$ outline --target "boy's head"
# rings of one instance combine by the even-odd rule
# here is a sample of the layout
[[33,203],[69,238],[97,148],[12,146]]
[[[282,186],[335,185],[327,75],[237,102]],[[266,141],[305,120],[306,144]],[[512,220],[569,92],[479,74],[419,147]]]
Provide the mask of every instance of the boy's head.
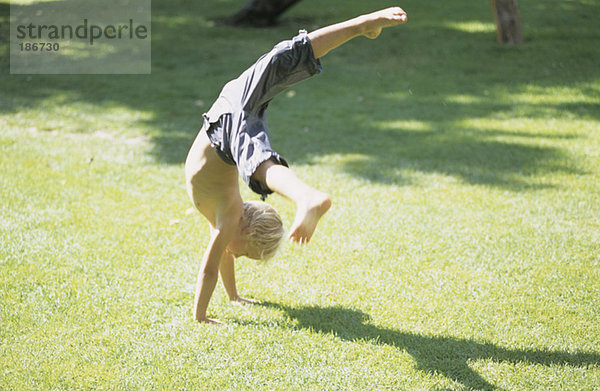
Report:
[[285,236],[285,231],[280,217],[273,207],[263,202],[255,201],[249,201],[243,203],[243,210],[240,227],[240,234],[229,244],[229,250],[235,257],[243,255],[253,259],[265,261],[273,257],[280,246]]

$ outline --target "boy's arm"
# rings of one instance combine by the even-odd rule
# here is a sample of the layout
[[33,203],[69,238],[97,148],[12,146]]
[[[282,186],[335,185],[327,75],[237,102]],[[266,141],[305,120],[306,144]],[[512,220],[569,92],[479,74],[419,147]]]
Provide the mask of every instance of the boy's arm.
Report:
[[235,276],[235,270],[234,257],[227,251],[225,251],[222,256],[219,269],[222,281],[229,298],[231,301],[235,301],[239,298],[236,287]]
[[214,291],[218,277],[219,268],[221,259],[229,243],[234,236],[239,224],[239,214],[235,213],[231,217],[222,222],[220,228],[216,228],[211,231],[211,238],[207,249],[204,255],[198,276],[196,286],[194,310],[195,319],[200,322],[206,322],[210,323],[215,322],[206,317],[206,313],[210,299]]
[[222,281],[230,300],[236,303],[259,303],[259,301],[242,297],[238,295],[235,279],[235,258],[226,250],[221,259],[220,268],[220,272]]
[[388,27],[407,22],[407,16],[405,11],[397,6],[385,9],[361,16],[339,23],[321,28],[308,34],[313,50],[315,58],[319,58],[348,41],[358,36],[363,35],[372,39],[376,38],[381,32],[382,28]]

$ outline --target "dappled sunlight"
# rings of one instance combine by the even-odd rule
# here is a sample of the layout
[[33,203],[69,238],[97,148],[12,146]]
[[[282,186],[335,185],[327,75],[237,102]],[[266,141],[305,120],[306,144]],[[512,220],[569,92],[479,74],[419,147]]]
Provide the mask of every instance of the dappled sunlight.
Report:
[[[500,49],[494,42],[494,27],[488,7],[480,7],[484,14],[474,10],[461,21],[446,20],[433,24],[443,13],[431,15],[432,20],[415,19],[399,30],[390,32],[375,41],[357,40],[324,59],[324,74],[300,87],[288,106],[270,113],[274,132],[285,127],[290,149],[281,151],[292,163],[301,164],[319,155],[360,154],[370,157],[374,167],[385,165],[384,171],[402,172],[406,165],[420,167],[426,161],[426,172],[434,172],[441,166],[443,174],[458,161],[463,168],[460,172],[468,172],[466,165],[473,164],[483,170],[476,156],[453,156],[443,149],[447,142],[450,148],[479,151],[489,156],[502,156],[502,150],[514,148],[506,143],[490,144],[490,129],[528,134],[546,134],[563,118],[580,122],[583,127],[559,131],[565,139],[580,129],[593,129],[595,124],[580,117],[597,117],[597,102],[591,97],[598,91],[586,78],[589,73],[565,73],[564,69],[575,62],[573,58],[561,58],[543,45],[526,49]],[[185,15],[172,6],[156,3],[153,14],[153,74],[146,77],[124,76],[87,78],[83,83],[80,77],[52,78],[41,76],[8,79],[5,85],[12,99],[0,103],[0,111],[9,115],[17,110],[52,106],[50,97],[56,94],[58,103],[63,94],[72,94],[80,103],[84,125],[68,125],[81,132],[85,127],[102,128],[101,124],[151,136],[154,147],[153,154],[158,162],[180,165],[202,122],[202,113],[208,109],[224,83],[238,74],[263,51],[291,34],[287,22],[273,30],[237,29],[220,26],[217,21],[231,11],[232,1],[199,3]],[[349,124],[357,123],[370,135],[367,140],[353,134],[338,142],[336,134]],[[305,125],[294,126],[295,119],[307,117],[314,112],[320,119],[309,127],[319,129],[319,135],[304,132]],[[492,178],[522,171],[525,167],[496,166],[487,176]],[[104,114],[106,100],[124,107],[123,113]],[[539,170],[543,164],[543,150],[538,150],[531,161]],[[348,108],[345,98],[348,91],[355,91],[354,104]],[[313,9],[309,5],[295,9],[295,13],[308,14]],[[548,145],[550,155],[558,153],[568,160],[568,154]],[[306,136],[319,142],[297,145]],[[322,104],[315,104],[312,89],[317,90]],[[460,141],[447,140],[448,134],[461,134]],[[41,94],[31,92],[31,85],[42,85]],[[61,126],[60,122],[51,118],[49,127]],[[489,34],[489,41],[473,35]],[[283,126],[276,118],[293,122]],[[528,150],[515,145],[525,156]],[[390,173],[382,176],[393,181]],[[560,62],[562,68],[551,68]]]
[[[499,119],[483,117],[485,118],[468,118],[456,121],[455,125],[468,131],[478,132],[483,137],[492,135],[510,136],[520,138],[531,138],[535,137],[539,138],[556,139],[574,139],[585,136],[587,132],[597,129],[598,124],[594,121],[586,120],[576,120],[559,118],[548,120],[542,120],[538,118],[517,117],[515,118]],[[575,125],[576,132],[571,131],[567,133],[563,129],[572,127]]]
[[62,133],[92,133],[100,131],[116,135],[120,134],[131,135],[151,132],[152,128],[144,125],[152,120],[154,113],[149,111],[134,110],[117,102],[107,101],[94,103],[79,99],[76,93],[70,92],[61,92],[46,97],[38,101],[31,107],[22,107],[16,116],[7,117],[7,123],[14,127],[32,128],[41,131],[56,131]]
[[[562,176],[575,173],[583,174],[587,172],[586,164],[570,154],[565,148],[564,142],[576,141],[585,134],[586,126],[578,133],[563,130],[572,125],[572,121],[521,117],[509,118],[492,116],[479,118],[460,115],[457,119],[423,121],[406,119],[369,122],[363,133],[346,133],[341,153],[339,144],[330,145],[326,150],[313,150],[311,162],[335,167],[343,172],[374,182],[404,186],[425,182],[428,175],[444,175],[470,184],[492,186],[515,190],[520,190],[560,186]],[[582,121],[581,125],[594,125],[593,121]],[[372,135],[364,138],[364,134]]]
[[474,104],[483,104],[487,100],[485,92],[482,96],[473,95],[465,94],[451,94],[444,97],[444,101],[456,104],[461,104],[465,105]]
[[443,25],[448,28],[453,29],[464,32],[471,33],[493,33],[497,30],[494,24],[490,22],[486,23],[478,21],[469,21],[467,22],[447,22]]
[[24,5],[22,6],[28,5],[32,5],[38,3],[62,1],[68,1],[66,0],[10,0],[10,3],[14,5]]
[[[85,51],[89,43],[72,41],[73,42],[67,42],[62,45],[59,53],[62,56],[68,57],[79,60],[89,60],[93,61],[100,60],[110,55],[117,53],[117,49],[112,45],[100,42],[94,44],[94,51]],[[58,66],[56,65],[47,65],[50,66]]]
[[551,86],[553,87],[538,86],[534,84],[522,86],[514,91],[510,91],[508,94],[500,94],[499,98],[503,98],[503,95],[509,95],[505,97],[517,102],[542,105],[543,104],[557,105],[579,103],[579,102],[600,103],[600,90],[597,96],[584,92],[589,88],[594,88],[593,84],[584,83],[586,84],[574,86]]
[[192,25],[196,28],[211,28],[215,27],[216,23],[201,16],[191,15],[179,15],[175,16],[169,15],[153,15],[152,20],[153,23],[163,24],[172,28],[183,27],[187,27]]
[[333,153],[331,154],[322,154],[315,156],[311,159],[311,163],[319,163],[323,164],[326,163],[330,163],[335,165],[351,161],[357,162],[358,164],[363,163],[367,163],[372,160],[371,156],[366,154],[352,153]]
[[432,131],[432,125],[428,123],[423,121],[409,120],[398,120],[396,121],[375,122],[375,127],[382,129],[391,129],[389,130],[398,129],[408,131],[420,132],[421,131]]

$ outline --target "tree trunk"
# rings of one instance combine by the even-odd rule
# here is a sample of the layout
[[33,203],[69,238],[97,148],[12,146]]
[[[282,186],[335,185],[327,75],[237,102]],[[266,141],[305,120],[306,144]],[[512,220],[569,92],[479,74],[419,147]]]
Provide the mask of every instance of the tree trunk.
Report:
[[301,0],[249,0],[247,4],[227,21],[228,24],[239,26],[239,25],[262,26],[270,26],[275,24],[278,17],[289,8]]
[[519,14],[517,4],[517,0],[490,0],[492,10],[497,28],[497,38],[499,43],[510,44],[518,44],[523,43],[523,39]]

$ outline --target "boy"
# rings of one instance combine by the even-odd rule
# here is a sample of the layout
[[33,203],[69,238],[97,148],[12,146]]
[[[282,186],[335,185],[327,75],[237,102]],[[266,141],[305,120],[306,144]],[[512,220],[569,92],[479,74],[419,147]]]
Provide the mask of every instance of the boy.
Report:
[[242,255],[256,259],[266,259],[272,256],[281,242],[284,234],[281,220],[273,208],[263,203],[254,202],[244,203],[241,198],[238,185],[238,173],[250,187],[264,198],[274,191],[294,201],[297,206],[296,216],[290,230],[289,238],[296,243],[304,244],[309,242],[319,220],[331,205],[330,197],[301,181],[289,168],[285,160],[271,149],[265,118],[265,111],[270,100],[284,89],[321,71],[320,59],[331,50],[360,35],[375,39],[383,28],[407,22],[407,14],[400,8],[394,7],[361,16],[307,33],[303,30],[291,40],[281,42],[264,55],[238,78],[227,83],[211,108],[204,116],[204,124],[189,152],[185,165],[187,191],[196,207],[207,219],[211,227],[211,239],[203,257],[197,281],[194,306],[195,319],[202,323],[220,323],[206,317],[206,311],[220,272],[228,297],[235,302],[253,302],[239,296],[235,287],[234,258]]

